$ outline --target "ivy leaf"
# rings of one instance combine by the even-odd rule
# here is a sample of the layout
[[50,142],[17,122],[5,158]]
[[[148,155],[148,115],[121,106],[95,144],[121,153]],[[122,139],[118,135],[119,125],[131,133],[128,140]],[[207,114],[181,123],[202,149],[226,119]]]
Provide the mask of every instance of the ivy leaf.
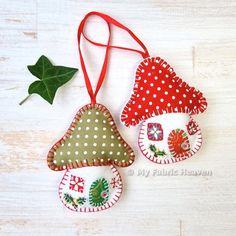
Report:
[[30,65],[29,64],[28,69],[33,75],[39,79],[34,82],[29,86],[28,91],[29,95],[19,104],[21,105],[34,93],[38,94],[52,105],[57,89],[69,81],[74,75],[78,70],[79,69],[61,66],[54,66],[46,56],[42,55],[38,60],[35,65]]

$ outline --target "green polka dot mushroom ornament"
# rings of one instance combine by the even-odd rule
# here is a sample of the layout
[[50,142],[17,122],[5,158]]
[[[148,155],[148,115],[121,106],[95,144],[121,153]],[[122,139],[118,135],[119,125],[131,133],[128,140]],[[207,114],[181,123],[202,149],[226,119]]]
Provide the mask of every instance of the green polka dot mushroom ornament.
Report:
[[65,206],[72,210],[84,212],[97,211],[109,208],[117,202],[122,192],[122,182],[121,177],[116,167],[126,167],[132,164],[134,160],[134,152],[121,136],[116,126],[113,118],[107,108],[100,104],[89,104],[81,108],[76,115],[72,123],[66,133],[58,142],[53,145],[48,154],[47,161],[50,168],[55,171],[65,171],[65,173],[59,187],[59,195]]

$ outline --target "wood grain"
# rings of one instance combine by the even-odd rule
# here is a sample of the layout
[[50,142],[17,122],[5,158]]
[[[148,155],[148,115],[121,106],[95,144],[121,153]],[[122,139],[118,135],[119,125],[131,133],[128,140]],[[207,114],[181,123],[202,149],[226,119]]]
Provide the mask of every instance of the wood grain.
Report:
[[[167,0],[91,1],[60,0],[42,1],[30,0],[26,1],[4,0],[0,2],[0,156],[0,235],[7,236],[24,235],[66,235],[75,236],[98,235],[153,235],[176,236],[203,235],[216,236],[236,234],[236,180],[235,175],[236,161],[235,157],[236,129],[236,55],[236,1],[225,1]],[[94,214],[77,214],[69,211],[63,207],[57,195],[57,188],[63,173],[55,173],[47,167],[46,158],[47,152],[53,143],[65,132],[77,110],[89,101],[84,84],[81,70],[75,78],[58,91],[53,107],[49,105],[38,96],[33,96],[22,106],[17,105],[27,94],[27,86],[34,80],[27,70],[26,65],[33,64],[40,55],[45,54],[57,64],[79,67],[79,63],[76,39],[76,33],[78,25],[85,13],[92,10],[102,11],[116,18],[129,27],[144,41],[152,55],[158,55],[164,58],[174,67],[177,74],[203,91],[208,100],[209,106],[205,113],[196,117],[203,131],[204,141],[202,149],[192,158],[184,162],[166,166],[154,165],[144,158],[138,149],[136,140],[138,128],[127,129],[120,123],[119,118],[122,107],[129,97],[134,80],[134,71],[141,58],[133,53],[112,51],[110,64],[107,78],[99,96],[98,100],[108,107],[113,115],[120,131],[136,152],[137,160],[131,167],[120,170],[124,180],[125,189],[120,201],[110,210]],[[104,50],[87,46],[86,59],[90,62],[89,71],[95,85]],[[106,40],[107,30],[98,18],[90,19],[89,34],[102,41]],[[132,47],[136,46],[126,34],[114,28],[114,42]],[[180,174],[192,171],[207,171],[209,175],[201,175],[197,176]],[[178,172],[178,175],[165,175],[169,173]],[[146,177],[141,174],[146,173]]]

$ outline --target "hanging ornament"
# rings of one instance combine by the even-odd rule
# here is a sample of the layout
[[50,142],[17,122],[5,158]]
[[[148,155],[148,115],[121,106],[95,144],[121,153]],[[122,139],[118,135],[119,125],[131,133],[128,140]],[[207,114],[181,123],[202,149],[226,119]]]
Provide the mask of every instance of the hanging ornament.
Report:
[[147,57],[139,65],[136,72],[134,89],[130,99],[123,110],[121,117],[126,126],[133,126],[138,125],[141,121],[141,125],[138,140],[139,147],[145,157],[154,162],[160,164],[174,163],[188,158],[198,151],[202,143],[202,136],[200,128],[192,116],[204,112],[207,107],[206,99],[200,91],[190,86],[180,78],[176,74],[169,64],[159,57]]
[[[121,177],[118,171],[117,167],[126,167],[132,164],[135,157],[132,149],[121,136],[118,130],[111,114],[105,106],[96,102],[96,97],[101,86],[105,78],[107,68],[110,39],[110,34],[108,40],[108,46],[106,47],[105,58],[95,91],[93,91],[87,72],[81,49],[81,38],[86,20],[89,16],[94,14],[90,13],[85,16],[80,25],[78,31],[78,40],[79,52],[82,70],[84,74],[85,82],[89,95],[91,99],[91,103],[84,106],[78,111],[65,135],[50,149],[47,159],[48,165],[52,170],[65,172],[59,187],[59,196],[64,205],[70,210],[82,212],[95,212],[109,208],[117,202],[121,195],[123,186]],[[110,26],[108,25],[110,33]]]

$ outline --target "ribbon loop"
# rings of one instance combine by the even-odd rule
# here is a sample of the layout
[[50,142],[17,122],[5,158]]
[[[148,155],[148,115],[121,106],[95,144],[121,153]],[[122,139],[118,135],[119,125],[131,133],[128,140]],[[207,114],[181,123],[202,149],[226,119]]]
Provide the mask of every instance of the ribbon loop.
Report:
[[[77,37],[78,39],[78,45],[81,64],[82,70],[84,74],[85,82],[89,95],[91,99],[91,103],[96,103],[96,97],[100,89],[105,77],[107,69],[109,56],[109,49],[114,48],[131,51],[136,52],[142,55],[143,58],[149,57],[149,54],[147,49],[145,46],[132,31],[114,19],[107,15],[99,12],[90,12],[86,14],[84,18],[79,25]],[[81,36],[82,36],[89,42],[97,46],[106,47],[105,55],[104,60],[101,71],[99,77],[95,92],[93,91],[92,87],[87,71],[84,60],[82,54],[81,45]],[[101,17],[107,24],[109,32],[109,36],[108,39],[107,44],[98,43],[91,40],[85,35],[84,31],[84,27],[87,20],[91,15]],[[143,51],[142,51],[135,49],[124,47],[117,46],[113,45],[110,45],[111,41],[111,24],[112,24],[128,32],[133,39],[142,47]]]

